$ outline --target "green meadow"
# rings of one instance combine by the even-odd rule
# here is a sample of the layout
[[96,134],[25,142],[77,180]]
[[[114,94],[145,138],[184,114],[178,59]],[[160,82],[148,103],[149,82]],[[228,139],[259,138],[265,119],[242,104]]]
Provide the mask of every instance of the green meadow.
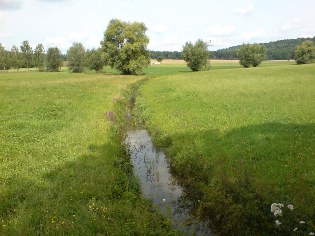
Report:
[[121,146],[121,141],[111,123],[106,116],[106,112],[112,111],[123,90],[130,84],[139,81],[140,77],[98,74],[73,74],[68,72],[50,73],[28,72],[2,72],[0,76],[0,213],[0,235],[133,235],[166,234],[171,231],[168,221],[162,218],[149,203],[141,198],[138,182],[133,175],[129,160]]
[[[299,66],[289,61],[277,62],[269,61],[256,68],[243,69],[237,62],[212,61],[210,71],[192,72],[182,63],[171,63],[166,61],[159,65],[148,66],[143,76],[123,76],[107,68],[105,73],[70,73],[65,70],[54,73],[34,72],[0,72],[0,235],[177,235],[170,225],[148,201],[143,199],[138,181],[133,175],[131,163],[122,145],[122,141],[127,102],[126,92],[136,83],[141,83],[136,100],[135,114],[144,124],[158,146],[167,152],[173,171],[184,186],[193,193],[197,211],[214,225],[218,233],[225,235],[268,235],[277,234],[288,235],[295,227],[299,236],[315,230],[315,76],[315,64]],[[283,216],[277,218],[269,210],[272,203],[284,203]],[[294,206],[293,212],[285,207],[290,204]],[[279,226],[275,226],[275,219],[283,223]],[[109,116],[107,112],[113,112],[114,116]],[[300,221],[307,222],[301,226]]]
[[[142,86],[137,102],[137,110],[157,144],[167,152],[173,169],[187,187],[192,190],[199,204],[199,209],[222,234],[252,235],[281,233],[285,235],[297,228],[302,235],[314,230],[315,206],[315,65],[296,66],[291,62],[265,62],[261,67],[245,69],[238,67],[235,63],[227,64],[214,62],[210,71],[195,73],[191,72],[168,76],[163,76],[150,80]],[[280,218],[273,215],[270,210],[271,203],[284,203],[283,213]],[[287,210],[287,205],[294,205],[294,211]],[[275,220],[280,220],[281,225],[276,227]],[[300,227],[299,221],[307,222]]]

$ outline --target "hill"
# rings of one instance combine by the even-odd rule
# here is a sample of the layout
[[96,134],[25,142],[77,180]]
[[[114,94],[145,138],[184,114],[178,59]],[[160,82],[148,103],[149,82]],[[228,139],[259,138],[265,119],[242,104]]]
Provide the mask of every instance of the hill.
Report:
[[[315,44],[315,36],[312,38],[306,38],[288,39],[275,41],[267,43],[260,43],[267,48],[267,60],[285,60],[294,59],[294,51],[297,45],[301,44],[304,40],[312,40]],[[216,59],[225,59],[229,60],[232,59],[237,59],[237,50],[241,45],[233,46],[228,48],[220,49],[216,51],[211,51],[211,58]],[[177,51],[150,51],[150,55],[152,59],[156,59],[160,57],[164,59],[182,59],[181,52]]]
[[[294,51],[297,45],[301,44],[302,42],[306,40],[310,40],[314,42],[315,44],[315,37],[311,38],[306,38],[288,39],[275,41],[267,43],[261,43],[261,45],[264,45],[267,49],[267,59],[272,60],[286,60],[293,59],[294,57]],[[230,48],[221,49],[216,51],[212,51],[212,58],[219,59],[236,59],[237,57],[237,49],[242,45],[237,45],[239,46],[228,47]]]

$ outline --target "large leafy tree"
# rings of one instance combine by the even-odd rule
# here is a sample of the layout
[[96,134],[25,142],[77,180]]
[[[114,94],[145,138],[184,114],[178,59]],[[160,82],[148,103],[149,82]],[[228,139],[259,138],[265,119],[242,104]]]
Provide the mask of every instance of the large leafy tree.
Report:
[[11,64],[13,68],[17,69],[17,71],[22,67],[23,61],[21,53],[19,52],[19,48],[15,45],[13,45],[11,49]]
[[46,70],[49,72],[59,71],[59,70],[61,67],[63,62],[62,55],[60,51],[57,47],[50,47],[52,48],[48,48],[46,58]]
[[45,58],[45,53],[44,46],[42,44],[38,44],[35,49],[34,52],[34,60],[33,60],[35,67],[36,67],[40,70],[38,71],[42,71],[44,70]]
[[78,72],[83,72],[84,68],[84,63],[85,49],[82,43],[73,43],[73,44],[69,49],[67,52],[67,57],[69,69],[71,72],[80,73]]
[[103,52],[105,53],[107,64],[116,69],[120,71],[124,74],[133,74],[137,75],[143,73],[144,68],[148,66],[150,62],[149,51],[147,50],[147,46],[149,42],[149,39],[146,34],[147,28],[143,23],[136,22],[130,23],[121,21],[117,19],[112,19],[104,33],[104,39],[101,43]]
[[239,63],[246,68],[253,66],[253,67],[257,67],[266,57],[266,49],[264,46],[257,44],[244,44],[238,49],[237,54],[237,55],[239,59]]
[[195,71],[206,70],[208,67],[210,54],[208,50],[208,44],[199,39],[194,45],[190,42],[186,42],[185,46],[183,46],[183,50],[182,55],[183,59],[187,62],[187,66],[193,71]]
[[27,68],[28,70],[31,67],[32,63],[33,52],[32,48],[27,40],[25,40],[24,42],[23,40],[21,47],[20,45],[21,54],[22,52],[23,67]]
[[86,54],[85,55],[85,65],[88,69],[98,71],[102,70],[102,69],[105,64],[104,57],[103,59],[102,51],[99,49],[93,49],[91,50],[87,50]]
[[294,55],[295,60],[297,64],[306,64],[311,63],[312,60],[315,59],[315,47],[313,42],[309,40],[306,40],[300,45],[296,47]]

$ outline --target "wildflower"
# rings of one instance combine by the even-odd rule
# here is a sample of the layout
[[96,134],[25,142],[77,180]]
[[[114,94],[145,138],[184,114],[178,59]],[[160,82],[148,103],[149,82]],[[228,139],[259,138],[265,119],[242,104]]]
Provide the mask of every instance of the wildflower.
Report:
[[285,206],[284,205],[280,203],[273,203],[271,206],[271,212],[273,213],[278,210],[280,210],[281,212],[282,213],[281,208]]
[[315,233],[314,232],[310,232],[309,235],[315,235]]
[[298,228],[294,228],[293,232],[294,230],[294,232],[298,230]]
[[294,210],[294,206],[292,205],[288,205],[287,208],[291,210],[291,211]]
[[167,200],[164,198],[161,200],[164,202]]
[[277,217],[278,216],[282,216],[282,210],[280,209],[276,209],[274,212],[274,216]]
[[275,221],[275,222],[277,226],[281,225],[282,223],[278,220]]
[[300,224],[305,224],[305,221],[300,221]]

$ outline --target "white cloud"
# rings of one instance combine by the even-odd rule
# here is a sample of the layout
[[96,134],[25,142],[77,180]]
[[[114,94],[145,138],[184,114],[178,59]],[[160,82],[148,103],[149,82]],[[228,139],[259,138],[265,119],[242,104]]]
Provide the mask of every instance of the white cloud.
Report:
[[168,31],[168,26],[164,24],[158,24],[153,27],[153,31],[160,34],[165,33]]
[[59,37],[50,37],[45,39],[45,44],[47,48],[50,47],[57,47],[63,51],[67,50],[71,45],[71,41],[65,37],[61,37],[63,36]]
[[81,42],[87,49],[94,48],[98,48],[100,45],[101,38],[96,34],[90,33],[88,29],[84,29],[81,31],[73,31],[68,33],[67,35],[63,36],[52,37],[46,38],[44,44],[48,47],[57,47],[63,52],[65,52],[71,47],[73,42]]
[[236,30],[236,27],[233,25],[221,26],[223,25],[216,25],[208,27],[209,36],[229,36],[233,34]]
[[205,36],[204,41],[208,43],[210,47],[219,48],[226,46],[227,42],[221,37],[206,37]]
[[70,0],[39,0],[37,1],[44,2],[57,3],[69,1]]
[[241,8],[237,8],[234,12],[235,15],[239,15],[243,16],[250,15],[254,10],[254,4],[252,2],[248,2],[247,6]]
[[303,27],[303,22],[299,18],[295,18],[290,21],[285,22],[280,28],[281,31],[285,31],[284,32],[293,30],[298,29],[302,27]]
[[261,38],[262,37],[266,34],[265,33],[263,29],[258,28],[258,29],[252,31],[246,32],[241,35],[241,39],[244,40],[248,41]]
[[0,32],[0,37],[1,39],[8,38],[12,38],[13,35],[9,32]]
[[178,35],[174,34],[163,37],[156,38],[151,40],[149,44],[149,49],[152,50],[173,51],[174,50],[182,50],[182,47],[185,43],[185,41],[179,38]]
[[15,10],[20,8],[22,3],[21,2],[20,0],[0,0],[0,9],[3,10]]
[[4,15],[1,11],[0,13],[0,24],[2,24],[4,20]]

